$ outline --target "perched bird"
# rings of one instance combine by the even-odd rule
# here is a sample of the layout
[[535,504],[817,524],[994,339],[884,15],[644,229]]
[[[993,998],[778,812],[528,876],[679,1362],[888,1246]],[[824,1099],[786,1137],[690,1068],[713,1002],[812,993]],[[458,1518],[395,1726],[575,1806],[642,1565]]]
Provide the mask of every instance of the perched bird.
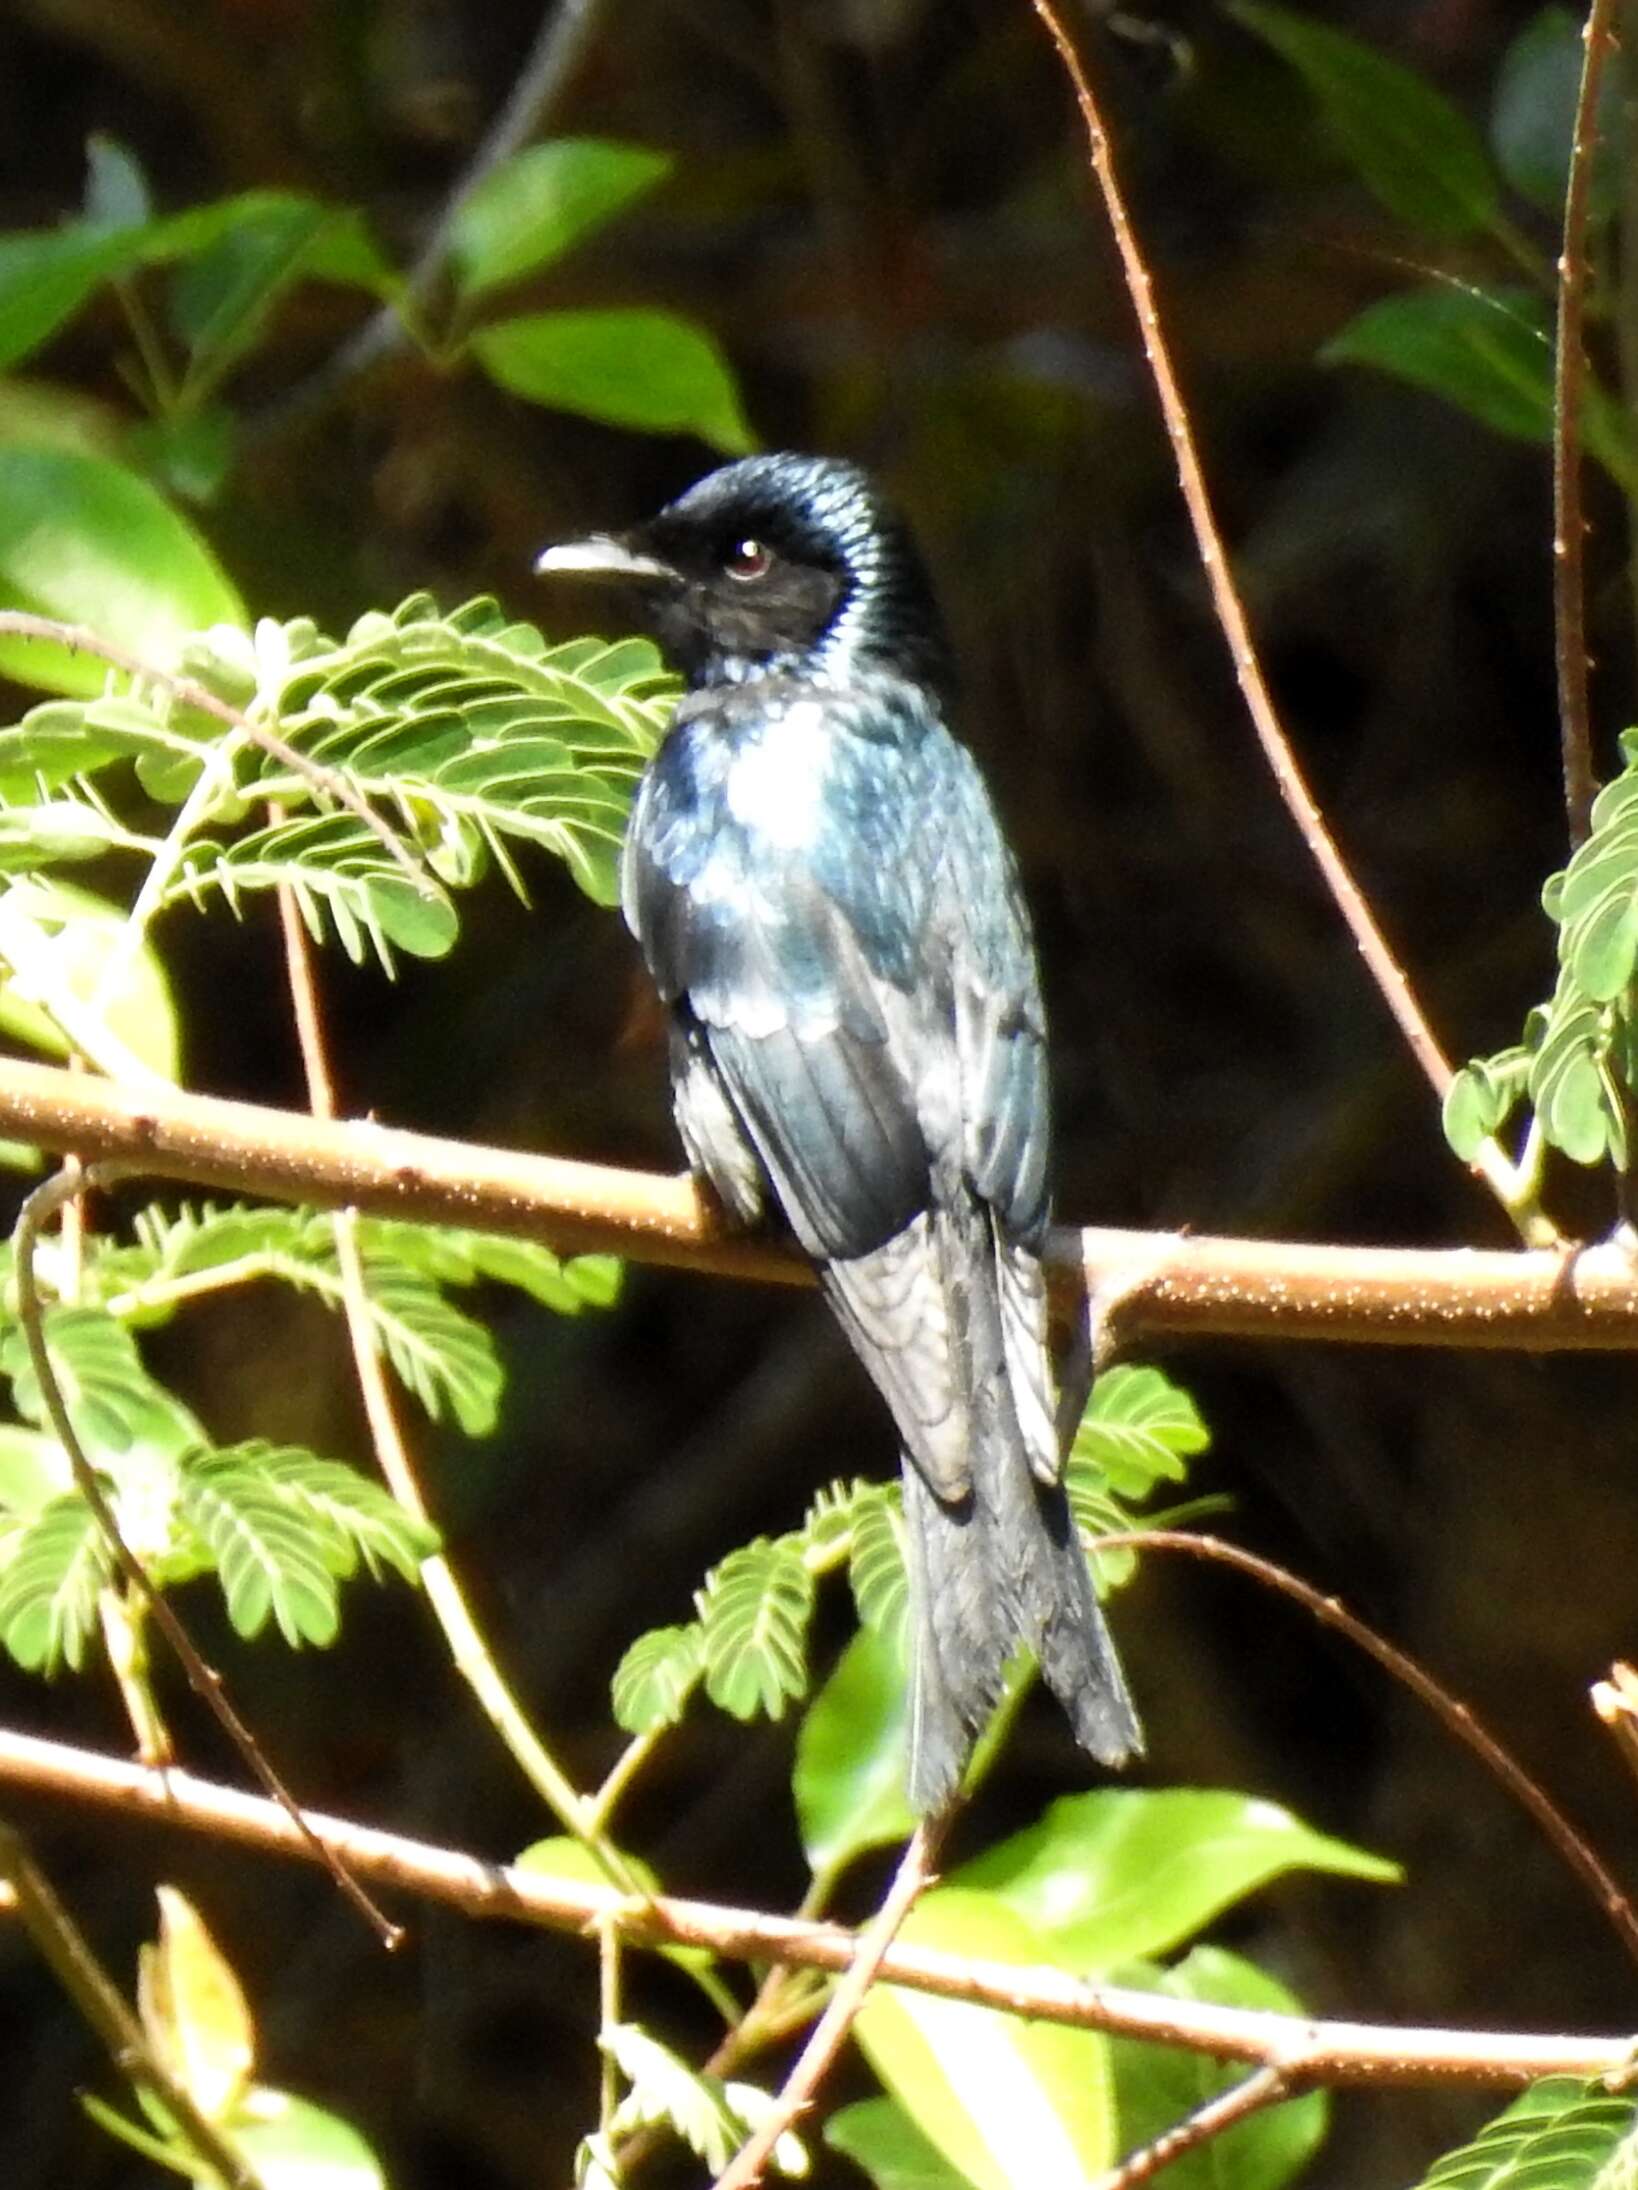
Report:
[[1048,1217],[1049,1119],[1044,1021],[1032,939],[1014,865],[975,763],[945,725],[952,674],[942,628],[915,545],[864,474],[845,463],[786,454],[754,457],[713,472],[636,530],[547,548],[536,568],[641,580],[656,633],[689,685],[638,790],[624,852],[623,907],[671,1017],[675,1115],[691,1166],[744,1225],[782,1211],[852,1345],[890,1406],[901,1439],[913,1623],[909,1794],[923,1814],[949,1801],[1018,1646],[1028,1644],[1084,1747],[1110,1765],[1136,1752],[1142,1737],[1092,1587],[1064,1491],[1041,1254]]

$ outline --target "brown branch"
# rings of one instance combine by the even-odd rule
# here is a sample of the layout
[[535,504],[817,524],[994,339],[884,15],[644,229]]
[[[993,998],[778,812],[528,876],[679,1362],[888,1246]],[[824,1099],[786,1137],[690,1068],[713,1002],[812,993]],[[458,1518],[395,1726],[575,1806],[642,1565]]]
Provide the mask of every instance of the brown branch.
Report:
[[[630,1172],[563,1159],[201,1096],[149,1082],[138,1088],[31,1062],[0,1058],[0,1134],[204,1188],[531,1237],[566,1252],[611,1251],[642,1261],[767,1282],[811,1283],[811,1273],[794,1254],[769,1241],[730,1235],[687,1177]],[[1561,1351],[1638,1349],[1638,1266],[1613,1244],[1576,1252],[1401,1249],[1179,1235],[1094,1228],[1056,1231],[1049,1250],[1062,1287],[1123,1288],[1117,1330],[1123,1344],[1211,1336]]]
[[[1058,1969],[972,1958],[900,1940],[880,1958],[880,1981],[1031,2018],[1102,2030],[1227,2059],[1281,2067],[1299,2084],[1514,2087],[1554,2074],[1612,2078],[1630,2072],[1638,2045],[1632,2036],[1432,2029],[1308,2019],[1089,1984]],[[472,1918],[515,1922],[593,1939],[605,1924],[639,1945],[700,1945],[723,1957],[840,1972],[850,1967],[860,1947],[857,1936],[843,1926],[664,1896],[627,1896],[607,1886],[547,1877],[316,1813],[306,1813],[316,1837],[363,1878],[458,1908]],[[158,1769],[0,1729],[0,1782],[163,1823],[257,1850],[314,1863],[314,1851],[277,1804],[173,1770]]]
[[1568,167],[1558,285],[1553,411],[1554,615],[1564,793],[1571,843],[1579,846],[1590,834],[1595,782],[1591,744],[1585,604],[1585,537],[1581,469],[1581,393],[1586,364],[1583,331],[1588,259],[1587,233],[1593,157],[1598,137],[1598,104],[1605,57],[1612,41],[1613,0],[1592,0],[1583,32],[1584,51]]
[[[1030,0],[1056,48],[1073,90],[1085,130],[1093,174],[1101,193],[1173,451],[1181,489],[1215,610],[1258,741],[1282,798],[1407,1045],[1441,1100],[1454,1074],[1399,964],[1319,812],[1272,702],[1210,500],[1189,415],[1156,306],[1152,280],[1138,245],[1115,168],[1110,141],[1085,65],[1053,0]],[[1555,1236],[1546,1218],[1524,1198],[1500,1144],[1487,1140],[1474,1163],[1531,1245],[1547,1246]]]
[[1135,2190],[1184,2156],[1254,2114],[1289,2097],[1298,2063],[1289,2066],[1267,2065],[1206,2102],[1092,2183],[1089,2190]]
[[1638,1960],[1638,1920],[1629,1897],[1593,1849],[1550,1796],[1476,1717],[1471,1709],[1409,1656],[1348,1611],[1336,1598],[1326,1596],[1289,1571],[1232,1543],[1183,1531],[1157,1529],[1111,1534],[1095,1539],[1096,1544],[1177,1553],[1233,1567],[1303,1606],[1315,1619],[1342,1634],[1418,1698],[1464,1746],[1468,1747],[1528,1814],[1611,1923],[1629,1954]]
[[780,2139],[792,2128],[840,2052],[891,1947],[913,1905],[930,1882],[948,1814],[943,1818],[923,1820],[916,1828],[881,1907],[859,1935],[854,1956],[786,2080],[771,2110],[717,2181],[714,2190],[755,2190]]

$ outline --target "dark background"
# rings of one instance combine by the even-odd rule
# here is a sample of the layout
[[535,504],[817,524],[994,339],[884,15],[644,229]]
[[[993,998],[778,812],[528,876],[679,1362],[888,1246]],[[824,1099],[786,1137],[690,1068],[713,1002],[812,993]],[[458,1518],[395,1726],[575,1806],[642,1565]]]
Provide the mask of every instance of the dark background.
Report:
[[[964,663],[964,713],[1027,869],[1055,1026],[1061,1211],[1066,1219],[1369,1242],[1506,1245],[1507,1225],[1444,1147],[1437,1114],[1264,775],[1208,612],[1156,413],[1058,69],[1025,0],[633,0],[608,8],[549,125],[669,148],[675,180],[550,275],[540,301],[670,303],[709,324],[733,358],[764,442],[847,452],[880,469],[923,535]],[[1537,887],[1564,851],[1550,654],[1548,463],[1423,395],[1313,361],[1325,336],[1426,257],[1330,156],[1289,76],[1223,15],[1185,4],[1136,23],[1082,16],[1252,616],[1303,765],[1450,1051],[1498,1048],[1551,979]],[[1632,1373],[1626,1363],[1219,1345],[1166,1356],[1215,1428],[1198,1483],[1233,1494],[1231,1532],[1341,1594],[1467,1696],[1631,1876],[1633,1788],[1586,1706],[1586,1684],[1635,1639]],[[430,1431],[419,1439],[450,1546],[525,1697],[582,1781],[613,1756],[606,1679],[634,1632],[683,1615],[703,1570],[756,1531],[793,1525],[819,1480],[893,1463],[885,1421],[814,1301],[633,1268],[617,1313],[569,1325],[497,1296],[511,1378],[502,1439],[481,1449]],[[1224,1931],[1328,2014],[1546,2027],[1630,2027],[1631,1971],[1600,1916],[1494,1784],[1377,1671],[1239,1578],[1154,1561],[1115,1614],[1151,1737],[1145,1781],[1255,1789],[1406,1864],[1401,1891],[1305,1882],[1263,1896]],[[357,200],[408,256],[503,99],[538,24],[516,0],[7,0],[0,12],[0,229],[48,223],[79,201],[88,131],[127,141],[168,207],[266,182]],[[162,1877],[197,1896],[263,2016],[262,2075],[348,2112],[406,2185],[560,2182],[595,2105],[591,1952],[414,1910],[411,1948],[389,1962],[321,1880],[224,1851],[13,1801],[102,1950],[128,1971]],[[639,516],[709,465],[708,450],[578,423],[399,354],[312,403],[301,394],[358,320],[351,299],[305,288],[233,383],[246,454],[205,526],[254,609],[339,626],[424,584],[451,602],[484,589],[566,633],[576,610],[527,575],[543,539]],[[542,871],[531,911],[490,888],[449,964],[405,966],[395,987],[325,962],[344,1105],[398,1122],[614,1162],[674,1167],[661,1048],[621,924]],[[503,1856],[542,1828],[406,1592],[356,1592],[334,1654],[240,1649],[198,1590],[184,1608],[305,1800]],[[803,1884],[788,1804],[789,1728],[741,1728],[703,1711],[661,1752],[625,1824],[675,1888],[779,1906]],[[153,1354],[225,1438],[255,1432],[364,1455],[340,1332],[317,1309],[269,1291],[173,1326]],[[75,2083],[108,2084],[89,2040],[11,1931],[0,1935],[0,2179],[13,2187],[148,2179],[77,2118]],[[272,925],[175,918],[161,937],[188,999],[192,1085],[279,1102],[301,1098]],[[1521,7],[1441,1],[1324,9],[1481,112]],[[1487,2111],[1482,2100],[1350,2098],[1313,2185],[1404,2183]],[[1606,769],[1633,687],[1621,513],[1594,494],[1595,700]],[[1057,1720],[1042,1710],[970,1836],[999,1831],[1084,1776]],[[112,1695],[0,1673],[8,1721],[119,1745]],[[123,409],[116,317],[81,318],[31,369]],[[690,1996],[658,1977],[642,2010],[698,2048]],[[1590,1233],[1609,1221],[1600,1192],[1559,1180],[1559,1213]],[[231,1769],[180,1695],[174,1713],[200,1769]]]

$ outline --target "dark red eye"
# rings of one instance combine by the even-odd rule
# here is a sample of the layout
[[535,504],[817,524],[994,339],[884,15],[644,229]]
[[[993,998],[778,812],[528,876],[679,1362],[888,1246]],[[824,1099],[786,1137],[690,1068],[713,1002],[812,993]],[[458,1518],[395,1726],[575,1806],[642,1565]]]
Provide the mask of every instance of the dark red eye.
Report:
[[745,538],[736,543],[730,552],[725,565],[728,575],[742,582],[754,581],[766,575],[773,560],[771,552],[764,544],[753,538]]

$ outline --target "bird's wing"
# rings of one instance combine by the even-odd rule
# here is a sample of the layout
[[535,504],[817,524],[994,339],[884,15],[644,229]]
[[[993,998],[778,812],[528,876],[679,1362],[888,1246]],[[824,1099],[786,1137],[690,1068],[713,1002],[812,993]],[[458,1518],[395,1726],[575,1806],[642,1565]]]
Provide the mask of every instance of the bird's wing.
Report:
[[892,743],[831,724],[821,827],[753,832],[697,810],[698,774],[660,762],[647,776],[628,842],[625,906],[663,994],[686,1018],[719,1081],[729,1116],[700,1131],[710,1106],[689,1101],[690,1157],[713,1178],[736,1169],[736,1151],[716,1144],[731,1127],[753,1146],[800,1243],[818,1263],[832,1303],[892,1409],[908,1450],[941,1498],[966,1493],[970,1431],[961,1302],[971,1273],[950,1267],[950,1238],[926,1213],[966,1189],[994,1210],[1009,1334],[1008,1359],[1034,1464],[1056,1464],[1056,1445],[1039,1448],[1032,1392],[1045,1392],[1044,1299],[1032,1248],[1045,1214],[1046,1118],[1044,1039],[1033,957],[1015,877],[975,766],[937,722],[923,715],[914,738]]

